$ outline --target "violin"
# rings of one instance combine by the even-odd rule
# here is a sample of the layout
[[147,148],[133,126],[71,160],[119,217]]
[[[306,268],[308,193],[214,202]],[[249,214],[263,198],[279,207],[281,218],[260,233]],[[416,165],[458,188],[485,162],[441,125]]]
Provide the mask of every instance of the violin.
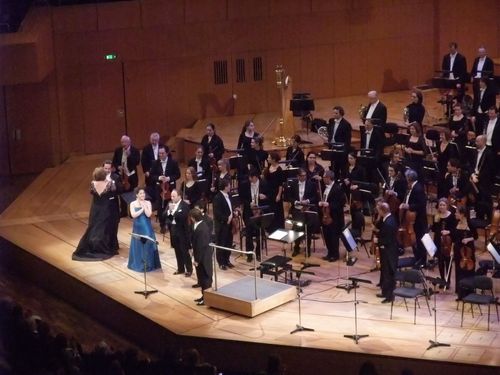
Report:
[[465,244],[460,248],[460,258],[459,265],[462,270],[472,271],[475,267],[475,263],[473,259],[474,250],[469,246]]
[[[322,209],[322,225],[326,225],[324,226],[330,225],[333,223],[333,219],[331,216],[330,212],[330,208],[328,207],[323,206]],[[322,198],[323,194],[321,188],[321,183],[318,179],[318,185],[320,200],[320,201],[324,200]]]
[[127,167],[125,163],[123,163],[122,168],[120,174],[121,179],[123,187],[125,191],[129,191],[131,187],[128,174],[127,173]]
[[[450,257],[451,256],[452,246],[452,239],[450,235],[445,235],[441,234],[440,239],[440,247],[442,255],[446,257]],[[441,225],[441,231],[445,230],[445,222],[442,218]]]

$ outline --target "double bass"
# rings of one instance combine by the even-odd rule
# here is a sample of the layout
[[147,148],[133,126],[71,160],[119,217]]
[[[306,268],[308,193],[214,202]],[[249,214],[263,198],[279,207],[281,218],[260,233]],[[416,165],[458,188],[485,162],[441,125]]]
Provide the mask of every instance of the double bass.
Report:
[[467,244],[463,244],[460,249],[460,256],[459,267],[463,270],[472,271],[475,267],[475,263],[473,259],[474,250],[469,246]]
[[414,226],[416,218],[416,213],[404,208],[399,208],[399,216],[400,224],[397,235],[397,242],[405,248],[409,247],[413,247],[416,243],[416,234],[414,230]]

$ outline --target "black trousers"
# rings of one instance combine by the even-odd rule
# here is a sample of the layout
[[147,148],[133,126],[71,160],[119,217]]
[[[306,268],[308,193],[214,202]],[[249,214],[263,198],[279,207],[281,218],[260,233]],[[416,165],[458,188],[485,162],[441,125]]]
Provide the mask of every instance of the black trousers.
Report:
[[171,245],[174,249],[175,254],[177,263],[177,272],[183,273],[187,272],[191,273],[193,270],[191,258],[189,254],[188,247],[188,234],[178,230],[178,229],[174,223],[170,228]]
[[393,292],[396,286],[395,275],[397,270],[398,258],[398,250],[397,246],[395,247],[385,247],[380,249],[380,257],[381,277],[380,279],[382,295],[387,299],[393,299],[394,297]]
[[[216,245],[225,247],[232,248],[232,230],[231,225],[218,221],[214,221],[215,239]],[[222,249],[216,249],[216,256],[217,262],[220,266],[229,264],[231,251]]]
[[327,250],[327,257],[339,259],[339,251],[340,231],[332,225],[322,225],[323,234]]

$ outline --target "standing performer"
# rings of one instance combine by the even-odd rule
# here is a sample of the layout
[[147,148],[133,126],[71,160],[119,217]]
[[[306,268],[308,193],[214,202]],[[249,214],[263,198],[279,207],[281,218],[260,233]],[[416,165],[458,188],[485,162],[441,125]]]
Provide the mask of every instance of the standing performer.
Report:
[[449,54],[447,54],[443,57],[441,69],[442,69],[444,73],[444,77],[451,79],[457,79],[461,83],[465,82],[467,77],[467,67],[466,58],[462,54],[458,53],[458,44],[455,42],[449,42]]
[[112,208],[112,213],[114,217],[115,225],[113,232],[113,241],[114,243],[113,248],[118,251],[119,247],[119,243],[117,237],[118,230],[120,219],[120,214],[119,199],[123,189],[122,183],[119,175],[113,172],[112,164],[112,160],[106,160],[103,164],[103,168],[106,173],[106,181],[112,182],[115,186],[115,190],[113,191],[113,195],[110,199]]
[[455,277],[455,291],[457,295],[457,300],[462,299],[468,292],[462,288],[460,281],[464,279],[475,275],[475,249],[474,240],[477,239],[477,231],[470,223],[467,216],[467,209],[464,207],[458,207],[456,211],[455,216],[458,222],[456,229],[452,232],[452,236],[454,245]]
[[251,140],[250,145],[251,143],[251,149],[247,152],[248,164],[248,168],[249,170],[253,168],[257,169],[262,176],[265,167],[265,163],[267,160],[269,155],[263,148],[263,139],[260,135]]
[[[194,157],[188,161],[188,167],[193,167],[196,173],[198,179],[205,179],[209,180],[211,176],[211,166],[208,159],[205,155],[202,146],[197,146]],[[214,165],[216,167],[216,161]],[[215,161],[215,159],[212,160]]]
[[381,284],[381,293],[376,296],[380,298],[384,298],[381,303],[388,303],[394,300],[394,296],[393,292],[396,284],[395,278],[398,262],[398,252],[397,239],[398,225],[394,215],[390,214],[390,209],[388,204],[384,202],[378,202],[376,207],[380,219],[377,223],[378,235],[374,239],[379,246],[380,250]]
[[189,232],[188,221],[189,207],[187,203],[183,201],[177,191],[176,189],[171,192],[171,200],[165,213],[166,218],[164,219],[168,226],[170,231],[170,235],[171,245],[174,249],[177,263],[177,270],[174,275],[184,274],[186,277],[190,277],[192,273],[192,264],[188,249],[189,245]]
[[[132,192],[138,185],[137,167],[140,161],[140,152],[138,149],[131,145],[131,140],[128,136],[124,135],[121,138],[121,146],[114,151],[113,159],[112,160],[114,169],[119,173],[122,180],[123,188],[123,192]],[[120,201],[121,217],[127,217],[128,204],[121,197]]]
[[160,143],[160,137],[159,133],[155,132],[150,135],[150,143],[143,148],[141,155],[141,165],[144,175],[145,175],[146,185],[149,185],[149,175],[152,165],[154,161],[158,160],[158,151],[160,147],[166,147]]
[[202,197],[202,192],[200,189],[200,185],[196,182],[197,178],[195,170],[193,167],[187,167],[185,173],[185,179],[181,185],[181,195],[183,200],[193,209],[195,203]]
[[[230,182],[224,179],[220,180],[218,188],[219,190],[214,197],[213,202],[213,214],[215,237],[215,243],[219,246],[230,248],[232,248],[233,236],[232,238],[231,224],[233,216],[232,206],[229,195],[230,187]],[[222,249],[216,249],[216,256],[220,269],[224,270],[235,267],[230,262],[230,251]]]
[[475,192],[477,204],[476,203],[477,218],[485,219],[490,223],[492,214],[493,204],[491,197],[495,172],[499,168],[495,164],[495,157],[491,149],[486,146],[487,136],[481,135],[476,138],[477,155],[474,160],[473,169],[471,172],[470,184],[471,184],[470,190]]
[[346,200],[345,195],[340,184],[335,183],[335,175],[333,171],[328,170],[324,173],[323,180],[325,186],[323,194],[319,203],[322,228],[324,238],[327,250],[327,255],[322,258],[330,262],[336,262],[339,258],[339,242],[341,233],[344,227],[344,215],[343,211]]
[[371,119],[373,123],[375,123],[380,126],[383,130],[387,121],[387,109],[385,105],[379,100],[378,95],[379,94],[375,91],[368,92],[368,97],[369,103],[361,115],[364,120]]
[[342,143],[344,146],[344,152],[343,156],[341,160],[334,164],[334,173],[338,176],[345,172],[345,169],[347,161],[347,154],[350,150],[351,146],[351,137],[352,127],[350,123],[343,117],[345,113],[343,107],[339,106],[334,106],[332,114],[334,115],[329,120],[327,128],[328,134],[328,141],[333,144],[334,143]]
[[212,259],[213,251],[209,244],[211,241],[211,231],[204,219],[203,213],[197,209],[192,209],[190,212],[190,216],[193,222],[194,222],[193,227],[191,241],[193,252],[194,263],[198,282],[197,283],[201,288],[202,296],[194,301],[199,305],[204,305],[204,291],[212,286],[213,268],[213,264]]
[[72,260],[83,261],[96,261],[108,259],[114,255],[118,254],[115,243],[116,239],[115,229],[116,227],[116,214],[114,211],[116,207],[112,199],[116,187],[111,180],[107,182],[105,168],[99,167],[94,170],[93,177],[90,188],[90,192],[92,195],[92,205],[90,210],[88,226],[77,247],[72,256]]
[[176,180],[180,178],[180,170],[177,162],[168,154],[165,147],[160,147],[158,151],[159,159],[154,162],[151,168],[150,175],[150,181],[152,185],[153,191],[151,195],[155,197],[155,203],[157,207],[160,224],[160,230],[162,234],[166,232],[164,217],[161,213],[162,213],[168,200],[170,199],[169,195],[176,187]]
[[270,211],[274,213],[274,219],[269,228],[269,232],[272,233],[277,229],[284,228],[284,219],[283,196],[283,185],[285,181],[285,175],[279,164],[280,156],[278,152],[271,152],[268,158],[268,166],[264,171],[264,177],[267,184],[270,199],[269,200]]
[[304,157],[304,153],[300,147],[302,140],[300,135],[295,135],[291,137],[292,145],[287,148],[286,155],[285,159],[289,161],[288,166],[295,167],[299,167],[303,165],[305,159]]
[[209,159],[213,159],[216,161],[220,160],[223,156],[225,149],[223,141],[221,137],[216,134],[215,129],[215,124],[209,123],[206,127],[206,133],[203,137],[201,141],[201,145],[203,148],[203,152],[205,156]]
[[415,89],[411,91],[411,102],[404,110],[404,117],[405,123],[409,124],[415,122],[422,124],[425,114],[425,108],[422,103],[423,103],[423,96],[420,90]]
[[[149,271],[161,268],[157,244],[148,240],[144,242],[140,239],[132,236],[131,239],[128,263],[128,268],[138,272]],[[133,234],[144,235],[156,240],[155,234],[151,223],[152,207],[150,202],[146,200],[146,194],[143,188],[135,188],[136,200],[130,203],[130,212],[133,219],[134,219],[132,232]]]

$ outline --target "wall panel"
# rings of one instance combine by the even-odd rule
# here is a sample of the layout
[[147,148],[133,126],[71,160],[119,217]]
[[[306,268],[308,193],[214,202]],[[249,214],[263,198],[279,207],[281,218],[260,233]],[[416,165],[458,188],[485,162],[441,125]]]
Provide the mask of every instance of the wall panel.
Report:
[[101,30],[123,29],[132,28],[138,28],[141,26],[140,5],[138,1],[122,1],[115,3],[107,3],[97,4],[98,29]]
[[226,0],[185,0],[185,15],[186,23],[209,22],[219,22],[227,19],[227,11]]
[[95,4],[90,4],[86,5],[57,7],[51,7],[54,32],[59,33],[78,32],[93,31],[97,31],[97,8]]
[[301,49],[301,72],[302,84],[301,86],[305,92],[310,92],[314,98],[329,97],[333,97],[334,91],[334,50],[332,45],[325,45],[321,46],[315,46]]
[[5,87],[1,85],[0,90],[0,176],[7,176],[10,174],[9,157],[9,132],[7,126],[6,117],[5,94]]
[[164,25],[181,24],[185,22],[184,8],[184,0],[172,0],[168,1],[160,0],[141,0],[142,27],[147,28],[156,27]]

